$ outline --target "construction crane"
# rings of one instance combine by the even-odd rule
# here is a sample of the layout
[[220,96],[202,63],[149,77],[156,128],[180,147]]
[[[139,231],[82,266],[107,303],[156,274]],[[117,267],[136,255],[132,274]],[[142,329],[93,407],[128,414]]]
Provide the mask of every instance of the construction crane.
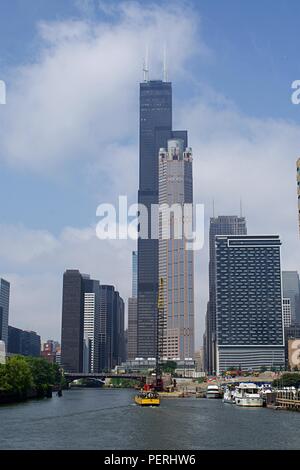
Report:
[[155,389],[160,392],[163,388],[162,374],[161,363],[161,359],[163,356],[163,345],[165,325],[164,304],[165,304],[164,297],[164,279],[160,278],[159,284],[158,297],[157,311],[156,322],[156,377]]

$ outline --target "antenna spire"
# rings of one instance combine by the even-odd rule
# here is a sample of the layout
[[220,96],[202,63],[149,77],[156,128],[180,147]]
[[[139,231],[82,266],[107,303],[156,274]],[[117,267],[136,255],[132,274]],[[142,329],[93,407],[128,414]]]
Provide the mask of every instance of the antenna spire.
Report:
[[149,80],[149,49],[147,44],[146,48],[144,60],[143,67],[143,80],[144,82],[148,82]]
[[212,208],[213,214],[213,218],[215,218],[215,201],[213,198],[212,203]]
[[243,211],[242,208],[243,210],[242,204],[242,200],[240,197],[240,216],[242,219],[243,215]]
[[167,53],[166,44],[164,44],[163,57],[163,81],[166,82],[168,81],[168,77],[167,62]]

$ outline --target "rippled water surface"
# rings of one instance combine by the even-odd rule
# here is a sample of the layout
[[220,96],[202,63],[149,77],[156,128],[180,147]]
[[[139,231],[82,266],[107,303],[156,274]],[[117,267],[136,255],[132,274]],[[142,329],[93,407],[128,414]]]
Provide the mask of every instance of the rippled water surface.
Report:
[[51,399],[29,401],[25,403],[0,407],[0,449],[7,449],[175,449],[300,449],[300,413],[262,409],[244,409],[227,404],[223,404],[221,400],[191,399],[175,399],[163,400],[160,408],[141,408],[133,403],[134,392],[126,390],[82,389],[65,391],[62,399],[55,396]]

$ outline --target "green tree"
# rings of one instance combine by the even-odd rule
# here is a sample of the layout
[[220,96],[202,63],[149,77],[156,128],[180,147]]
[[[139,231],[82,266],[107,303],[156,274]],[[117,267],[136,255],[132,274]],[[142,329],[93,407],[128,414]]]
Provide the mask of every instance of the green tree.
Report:
[[174,361],[168,361],[161,365],[162,372],[166,373],[170,373],[170,374],[174,375],[175,371],[175,370],[177,367],[177,363]]
[[53,366],[53,364],[51,364],[43,358],[31,357],[26,357],[26,361],[30,368],[32,375],[35,388],[39,391],[46,390],[50,386],[55,384],[57,376],[57,370]]
[[32,372],[25,358],[19,356],[15,356],[10,358],[5,365],[1,365],[0,372],[0,388],[5,391],[14,393],[20,396],[25,395],[28,390],[34,386]]
[[273,386],[278,388],[283,387],[290,387],[295,386],[293,387],[299,388],[300,386],[300,373],[284,373],[279,379],[275,379],[273,382]]

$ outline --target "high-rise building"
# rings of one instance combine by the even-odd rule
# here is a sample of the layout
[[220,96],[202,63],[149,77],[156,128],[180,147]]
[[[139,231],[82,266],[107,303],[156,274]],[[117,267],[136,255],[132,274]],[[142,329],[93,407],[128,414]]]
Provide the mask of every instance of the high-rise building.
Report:
[[292,323],[300,323],[300,288],[299,275],[297,271],[282,271],[282,279],[283,297],[286,299],[290,299],[291,313],[291,319]]
[[[168,140],[167,147],[159,150],[159,204],[162,209],[159,218],[159,278],[164,280],[164,310],[165,328],[163,340],[163,357],[170,359],[176,358],[182,360],[194,357],[194,266],[193,251],[188,249],[185,234],[191,233],[192,225],[192,220],[184,216],[185,204],[193,204],[192,150],[184,147],[184,141],[180,139]],[[190,223],[190,230],[184,225]]]
[[134,360],[137,356],[137,277],[138,259],[137,252],[133,250],[132,255],[132,292],[131,296],[128,300],[128,321],[127,344],[127,358],[130,360]]
[[124,313],[124,302],[123,300],[113,286],[105,285],[100,285],[100,343],[99,347],[100,365],[100,370],[109,370],[120,364],[125,360],[125,346]]
[[40,337],[36,332],[24,330],[10,326],[8,328],[8,346],[7,351],[12,354],[18,354],[26,356],[39,357],[41,354],[41,341]]
[[10,283],[4,279],[0,278],[0,340],[4,341],[5,344],[7,349],[8,335],[8,327],[9,311],[10,289]]
[[64,273],[63,280],[62,320],[61,354],[62,367],[68,372],[83,372],[83,350],[84,328],[84,297],[83,278],[78,270],[68,270]]
[[206,322],[206,329],[204,337],[204,356],[205,370],[212,374],[216,372],[216,290],[215,267],[216,263],[215,256],[215,239],[217,235],[247,235],[247,229],[245,217],[232,216],[218,216],[210,219],[209,238],[209,300],[207,305]]
[[83,368],[84,372],[97,372],[99,369],[99,347],[100,325],[100,288],[99,281],[91,280],[89,276],[85,275],[83,283],[84,293],[84,340],[86,348]]
[[151,221],[151,204],[158,204],[158,167],[157,156],[160,148],[166,148],[168,139],[179,138],[184,139],[184,147],[187,147],[187,131],[172,131],[172,86],[170,82],[158,80],[148,80],[148,74],[145,74],[145,81],[140,84],[140,147],[139,170],[139,183],[138,202],[146,207],[148,211],[147,224],[147,233],[140,234],[138,241],[138,356],[146,358],[155,356],[156,346],[156,337],[155,332],[156,326],[158,284],[158,238],[151,239],[151,226],[159,221]]
[[291,299],[289,298],[284,298],[282,299],[283,305],[283,318],[284,328],[287,328],[291,326],[292,320],[292,316]]
[[258,370],[262,367],[275,368],[284,368],[285,360],[282,302],[281,270],[280,251],[281,243],[278,236],[216,236],[215,244],[216,250],[216,307],[217,333],[216,337],[217,363],[217,373],[222,372],[232,367]]

